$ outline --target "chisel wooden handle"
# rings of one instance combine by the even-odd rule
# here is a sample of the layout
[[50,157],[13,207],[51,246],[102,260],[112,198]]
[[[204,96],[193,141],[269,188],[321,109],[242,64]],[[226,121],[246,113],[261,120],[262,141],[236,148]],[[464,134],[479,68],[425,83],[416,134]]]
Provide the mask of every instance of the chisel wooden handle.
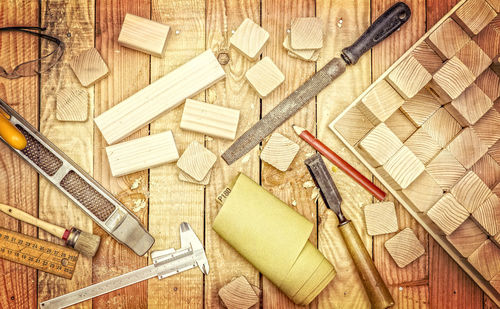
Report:
[[380,309],[389,307],[394,305],[394,301],[379,273],[375,266],[360,237],[351,221],[347,220],[339,225],[339,228],[343,237],[349,252],[356,266],[372,306],[372,309]]

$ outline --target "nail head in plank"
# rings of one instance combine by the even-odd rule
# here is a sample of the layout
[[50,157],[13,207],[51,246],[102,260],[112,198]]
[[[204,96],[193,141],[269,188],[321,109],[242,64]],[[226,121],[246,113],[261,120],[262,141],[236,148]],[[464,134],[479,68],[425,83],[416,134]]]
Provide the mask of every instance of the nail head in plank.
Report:
[[452,233],[446,237],[449,242],[459,251],[462,256],[466,258],[468,257],[488,239],[487,235],[483,233],[483,232],[472,219],[468,218]]
[[251,60],[256,60],[261,54],[263,49],[269,38],[269,33],[257,24],[250,19],[246,18],[240,25],[230,39],[230,44],[235,48],[241,53]]
[[394,134],[403,142],[407,140],[417,129],[410,120],[406,117],[402,111],[398,109],[384,122]]
[[405,189],[423,172],[425,168],[421,161],[405,146],[402,146],[385,164],[375,169],[380,173],[380,174],[391,186],[397,190]]
[[398,221],[395,209],[394,202],[381,202],[367,205],[363,207],[364,212],[367,231],[368,235],[372,236],[393,233],[398,231]]
[[401,62],[397,67],[390,72],[386,79],[399,93],[404,98],[408,100],[413,97],[432,79],[432,75],[420,64],[421,63],[410,54],[406,59]]
[[167,163],[176,161],[179,157],[172,131],[166,131],[161,133],[143,137],[106,147],[106,151],[108,158],[112,174],[115,177],[126,175],[135,172],[148,169],[154,167]]
[[431,48],[427,42],[423,41],[410,53],[416,59],[417,59],[420,64],[425,67],[427,71],[431,74],[433,74],[443,65],[443,61],[439,55]]
[[62,121],[75,121],[82,122],[87,121],[88,117],[89,104],[89,96],[87,91],[82,89],[72,88],[67,88],[57,92],[56,112],[56,116],[57,120]]
[[485,154],[472,168],[471,170],[474,171],[489,188],[492,189],[500,182],[500,164],[493,159],[490,154]]
[[462,61],[473,74],[476,78],[477,77],[488,68],[491,63],[491,59],[477,44],[477,43],[471,40],[457,52],[456,56]]
[[481,30],[495,18],[497,14],[489,4],[484,0],[468,0],[459,8],[452,14],[452,18],[471,36],[477,35]]
[[354,106],[345,113],[342,118],[337,121],[334,126],[337,131],[344,137],[349,144],[354,145],[360,141],[374,126],[369,120],[361,111],[358,107]]
[[154,56],[163,58],[166,53],[167,39],[170,29],[167,25],[128,13],[125,16],[117,42],[126,47],[146,53]]
[[489,240],[487,240],[468,257],[468,260],[479,273],[487,280],[491,280],[494,276],[500,272],[500,249],[493,243]]
[[108,144],[112,144],[128,136],[137,130],[158,117],[165,112],[170,110],[183,103],[185,99],[193,96],[212,85],[224,77],[225,73],[211,50],[207,50],[151,84],[131,96],[95,118],[95,122]]
[[217,159],[216,155],[202,145],[196,141],[193,141],[187,148],[181,156],[177,162],[177,166],[185,173],[193,178],[198,182],[202,182],[209,172],[215,163]]
[[244,276],[240,276],[224,286],[219,290],[218,294],[226,308],[242,309],[246,309],[258,303],[259,299],[255,291]]
[[475,124],[472,128],[481,141],[486,147],[490,147],[494,145],[500,138],[500,113],[496,109],[492,108]]
[[466,208],[469,213],[473,213],[486,199],[491,194],[491,190],[487,186],[473,171],[470,171],[452,187],[450,191],[457,200]]
[[423,164],[426,165],[438,154],[441,148],[433,138],[424,130],[420,128],[412,135],[405,141],[404,145],[408,147]]
[[488,25],[476,36],[473,39],[489,57],[493,59],[496,56],[500,53],[500,15],[496,15],[498,16]]
[[385,123],[380,123],[363,138],[358,144],[359,151],[372,166],[378,167],[386,163],[403,145],[403,144],[395,134],[389,129]]
[[442,60],[451,59],[455,55],[457,51],[461,49],[470,39],[469,35],[452,19],[448,18],[432,33],[428,37],[425,41],[426,41],[433,50],[440,56]]
[[500,232],[500,198],[494,194],[490,194],[488,198],[472,213],[472,217],[485,232],[486,233],[491,236],[494,236]]
[[465,168],[469,169],[488,151],[488,147],[484,145],[474,131],[469,127],[467,127],[458,134],[449,144],[447,148],[453,155]]
[[406,228],[385,242],[384,246],[387,250],[398,266],[398,267],[403,268],[410,264],[425,253],[425,250],[423,246],[416,236],[412,229]]
[[492,101],[496,101],[500,96],[500,77],[492,70],[488,68],[476,79],[475,83]]
[[291,47],[298,50],[307,49],[319,49],[323,47],[323,25],[321,19],[314,17],[302,17],[293,19],[291,23],[290,38]]
[[441,147],[444,147],[460,132],[461,128],[460,124],[443,108],[439,108],[422,126],[422,129],[428,133]]
[[402,196],[410,205],[414,205],[416,209],[420,212],[425,212],[433,206],[443,195],[443,191],[437,182],[425,171],[420,174],[415,181],[406,188],[401,191]]
[[469,213],[461,203],[450,193],[446,193],[438,202],[427,211],[427,215],[446,235],[450,235],[452,233],[469,217]]
[[465,90],[459,97],[455,99],[449,104],[445,105],[445,109],[464,127],[473,125],[493,106],[493,102],[491,100],[476,84],[473,84]]
[[446,190],[450,190],[452,186],[456,184],[461,177],[465,174],[466,170],[455,158],[448,150],[444,149],[426,166],[426,170],[436,182],[440,185],[441,189]]
[[109,71],[107,66],[103,59],[96,48],[91,48],[81,53],[73,58],[70,62],[70,66],[80,82],[84,87],[88,87],[100,80],[108,75]]
[[474,75],[464,63],[456,56],[445,62],[443,66],[435,73],[431,82],[430,81],[429,87],[438,95],[439,99],[442,103],[447,103],[461,95],[463,91],[473,83],[475,79]]
[[257,91],[259,95],[263,98],[270,94],[274,90],[285,80],[285,77],[281,71],[274,63],[269,57],[265,57],[257,63],[248,70],[245,75],[247,79],[253,88]]
[[285,38],[283,42],[283,47],[290,53],[295,57],[303,60],[310,61],[316,61],[319,55],[319,49],[307,49],[301,50],[293,49],[290,44],[290,36],[289,34],[285,36]]
[[273,166],[279,170],[285,172],[289,167],[299,150],[299,145],[295,143],[286,137],[278,133],[273,133],[268,141],[264,147],[260,156],[263,161]]
[[382,80],[375,85],[360,101],[357,106],[371,122],[375,125],[385,121],[404,103],[404,99],[395,91],[389,83],[384,80]]

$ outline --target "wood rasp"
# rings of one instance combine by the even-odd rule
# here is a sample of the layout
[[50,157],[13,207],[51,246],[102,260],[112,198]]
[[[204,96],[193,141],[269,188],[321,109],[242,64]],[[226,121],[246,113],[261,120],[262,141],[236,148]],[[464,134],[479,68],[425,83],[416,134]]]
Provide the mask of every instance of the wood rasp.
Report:
[[355,64],[363,54],[401,27],[409,18],[411,14],[410,8],[404,3],[398,2],[382,14],[362,35],[354,44],[343,49],[341,54],[341,58],[334,58],[302,85],[280,103],[242,135],[222,154],[222,158],[230,165],[247,153],[257,145],[267,136],[304,106],[308,102],[317,95],[335,79],[345,71],[347,65]]

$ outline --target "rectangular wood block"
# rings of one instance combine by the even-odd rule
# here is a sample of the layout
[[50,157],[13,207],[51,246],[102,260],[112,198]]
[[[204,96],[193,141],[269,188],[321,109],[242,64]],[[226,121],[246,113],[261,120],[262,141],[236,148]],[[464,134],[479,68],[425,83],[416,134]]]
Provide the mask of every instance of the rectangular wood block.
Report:
[[395,190],[399,190],[407,188],[424,170],[425,168],[421,162],[406,146],[402,146],[385,164],[376,169],[381,175]]
[[500,182],[500,164],[493,159],[490,154],[485,154],[482,158],[475,163],[471,170],[480,178],[491,190]]
[[364,114],[358,109],[359,108],[355,106],[348,110],[333,126],[346,140],[350,145],[354,145],[360,141],[374,126]]
[[382,80],[375,85],[361,100],[357,106],[374,125],[384,122],[404,103],[404,99],[395,91],[391,85],[384,80]]
[[458,134],[449,144],[447,148],[453,155],[465,168],[469,169],[487,152],[488,148],[483,144],[479,138],[470,127],[467,127]]
[[475,133],[479,138],[484,145],[489,148],[495,144],[500,138],[500,113],[496,109],[492,108],[482,116],[482,118],[471,127]]
[[264,161],[273,166],[279,170],[285,172],[289,167],[299,150],[299,145],[292,141],[286,137],[278,133],[273,133],[261,152],[260,158]]
[[390,130],[393,131],[396,136],[403,142],[405,142],[417,129],[414,124],[410,121],[400,109],[398,109],[384,122]]
[[239,121],[240,111],[233,109],[213,104],[210,104],[190,99],[187,99],[185,103],[180,125],[181,129],[202,133],[211,136],[232,140],[235,138]]
[[420,128],[412,135],[405,141],[404,145],[408,147],[423,164],[426,165],[437,155],[442,148],[437,143],[426,131]]
[[427,88],[424,88],[416,95],[411,99],[404,102],[400,109],[416,127],[420,127],[431,115],[439,109],[441,105],[434,97]]
[[424,41],[417,46],[411,53],[412,56],[419,61],[422,66],[424,66],[429,73],[433,74],[443,65],[443,61],[440,56],[438,56],[436,52],[430,47],[428,43]]
[[500,198],[495,194],[490,194],[488,198],[472,213],[472,217],[483,230],[490,236],[494,236],[500,232]]
[[119,36],[117,41],[123,46],[149,54],[158,57],[164,57],[167,44],[166,44],[168,35],[170,30],[170,27],[164,24],[128,13],[125,16]]
[[483,232],[472,219],[469,218],[462,223],[454,232],[446,236],[447,240],[459,251],[462,256],[466,258],[468,257],[487,240],[487,235],[483,233]]
[[102,114],[95,119],[95,122],[108,144],[112,144],[128,136],[134,132],[155,119],[165,112],[170,110],[183,103],[185,99],[193,96],[225,77],[225,73],[211,50],[207,50],[173,71],[144,88]]
[[492,20],[492,22],[485,27],[478,35],[473,38],[474,40],[488,56],[492,59],[500,53],[500,14]]
[[436,181],[425,171],[420,174],[415,181],[406,188],[401,191],[402,198],[410,204],[414,206],[419,212],[425,212],[429,209],[443,196],[444,192]]
[[245,75],[250,84],[258,93],[261,98],[265,97],[278,87],[285,79],[285,77],[281,71],[274,63],[269,57],[265,57],[254,65],[247,71]]
[[385,242],[384,246],[399,267],[401,268],[405,267],[414,261],[425,253],[425,249],[420,242],[411,228],[406,228]]
[[409,99],[415,96],[432,78],[432,76],[418,60],[410,54],[406,59],[405,59],[395,68],[390,72],[386,79],[399,93],[404,99]]
[[491,280],[494,276],[500,272],[500,248],[499,248],[489,240],[486,240],[483,244],[468,257],[468,260],[478,271],[486,280]]
[[92,48],[87,50],[72,58],[69,64],[76,76],[80,82],[84,87],[88,87],[100,80],[108,75],[109,71],[107,66],[99,52],[96,48]]
[[491,193],[491,190],[487,186],[473,171],[470,171],[452,187],[450,191],[457,200],[467,209],[469,213],[473,213],[488,197]]
[[452,186],[456,184],[461,177],[465,174],[466,170],[455,158],[448,150],[444,149],[426,166],[426,170],[431,176],[440,186],[444,190],[450,190]]
[[269,38],[269,33],[257,24],[250,19],[246,18],[240,25],[231,37],[230,40],[230,44],[234,47],[240,52],[244,55],[251,60],[256,60],[260,55],[263,49]]
[[386,163],[403,145],[403,144],[395,134],[383,123],[381,123],[368,133],[358,144],[358,150],[369,163],[374,167],[378,167]]
[[478,77],[482,72],[486,70],[491,63],[491,59],[477,44],[477,43],[471,40],[458,51],[456,55],[469,69],[475,77]]
[[443,231],[445,235],[449,235],[455,231],[469,216],[469,212],[465,208],[464,206],[460,204],[452,194],[446,193],[438,202],[427,211],[427,216]]
[[453,13],[452,18],[471,36],[477,35],[492,19],[496,17],[496,13],[494,9],[484,0],[468,0],[459,8]]
[[301,18],[296,18],[291,21],[290,35],[291,43],[291,47],[298,50],[319,49],[323,47],[323,25],[320,18],[313,17],[299,17]]
[[461,128],[460,124],[443,108],[439,108],[422,126],[422,129],[428,133],[441,147],[444,147],[460,132]]
[[500,77],[492,69],[488,68],[476,79],[475,84],[490,98],[492,102],[496,101],[500,96]]
[[441,58],[443,60],[451,59],[456,53],[459,50],[471,39],[458,24],[450,18],[449,18],[441,24],[434,32],[430,34],[428,38],[425,40],[429,45]]
[[159,165],[176,161],[179,157],[172,131],[166,131],[161,133],[147,136],[110,146],[106,147],[106,151],[108,158],[112,174],[115,177],[126,175],[135,172],[148,169]]
[[398,225],[398,221],[395,209],[394,202],[381,202],[367,205],[363,207],[365,217],[365,221],[367,229],[367,233],[372,236],[385,234],[397,232],[399,228]]
[[429,85],[429,87],[437,96],[441,103],[448,103],[460,96],[464,90],[474,82],[475,78],[474,74],[469,69],[459,58],[455,56],[446,62],[434,75],[432,80]]
[[469,87],[456,99],[452,100],[450,104],[445,105],[446,110],[463,126],[470,126],[474,124],[494,105],[491,99],[474,83]]

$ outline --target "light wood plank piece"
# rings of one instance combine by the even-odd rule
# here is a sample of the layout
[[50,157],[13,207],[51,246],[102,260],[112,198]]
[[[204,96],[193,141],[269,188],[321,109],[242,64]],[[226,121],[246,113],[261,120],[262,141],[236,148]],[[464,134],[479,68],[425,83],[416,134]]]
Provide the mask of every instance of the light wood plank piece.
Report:
[[278,133],[273,133],[268,141],[265,146],[260,156],[261,159],[267,163],[273,166],[279,170],[285,172],[288,168],[292,162],[299,150],[299,145],[295,143],[286,137]]
[[445,105],[445,109],[464,127],[473,125],[492,107],[493,103],[489,97],[475,84],[473,84],[465,90],[460,96],[449,104]]
[[317,61],[319,54],[319,49],[307,49],[301,50],[293,49],[290,44],[290,35],[286,35],[284,40],[283,42],[283,46],[288,52],[290,56],[290,54],[293,56],[303,60],[310,61]]
[[487,112],[484,115],[479,121],[475,123],[475,125],[471,127],[475,133],[479,138],[484,145],[489,148],[495,144],[500,138],[500,113],[496,109],[492,108]]
[[354,145],[360,141],[374,126],[364,114],[355,106],[345,113],[341,119],[337,122],[336,122],[334,126],[346,140],[346,141],[352,145]]
[[185,173],[181,170],[179,170],[179,180],[186,182],[188,182],[201,185],[207,185],[210,183],[211,173],[212,175],[211,170],[210,170],[202,181],[198,181],[189,175]]
[[481,74],[481,73],[485,71],[491,63],[491,59],[488,56],[477,44],[477,43],[471,40],[457,52],[456,56],[466,65],[476,78]]
[[291,23],[290,38],[291,47],[296,50],[313,49],[319,49],[323,47],[323,26],[320,18],[312,17],[301,17],[293,19]]
[[469,171],[465,176],[452,187],[450,191],[457,200],[466,208],[469,213],[473,213],[486,199],[491,194],[491,190],[487,186],[473,171]]
[[390,84],[385,81],[379,81],[372,90],[361,99],[357,106],[371,122],[376,125],[387,120],[404,102],[404,100],[393,88]]
[[255,291],[249,283],[244,276],[240,276],[224,286],[219,290],[218,294],[226,308],[235,309],[245,309],[249,308],[257,303],[259,299]]
[[460,124],[443,108],[439,108],[422,126],[422,129],[428,133],[441,147],[444,147],[460,132],[461,128]]
[[70,66],[80,82],[84,87],[88,87],[100,80],[108,75],[109,71],[107,66],[96,48],[91,48],[87,50],[72,58],[70,62]]
[[74,88],[67,88],[57,92],[56,115],[57,120],[62,121],[77,121],[82,122],[87,121],[88,117],[89,104],[89,96],[87,91],[82,89]]
[[165,132],[135,139],[114,145],[106,147],[106,151],[112,175],[117,177],[148,169],[159,165],[176,161],[179,157],[172,131],[165,131]]
[[424,41],[419,44],[411,53],[412,56],[419,61],[421,65],[425,67],[427,71],[431,74],[433,74],[443,65],[443,61],[439,55],[430,47],[428,43]]
[[[493,9],[498,13],[500,12],[500,0],[486,0]],[[499,278],[500,280],[500,275]]]
[[425,212],[433,206],[443,195],[443,191],[439,185],[434,179],[434,178],[425,171],[420,174],[420,175],[415,181],[406,188],[401,191],[402,196],[409,204],[414,205],[418,212]]
[[412,135],[405,141],[404,145],[408,147],[423,164],[426,165],[438,154],[441,148],[433,138],[424,130],[420,128]]
[[185,103],[180,125],[182,129],[205,134],[211,136],[234,140],[237,130],[240,115],[240,111],[233,109],[213,104],[210,104],[190,99],[187,99]]
[[384,122],[387,126],[399,138],[399,140],[403,142],[407,140],[417,129],[410,120],[405,115],[399,108]]
[[472,219],[468,218],[452,233],[446,236],[447,240],[459,251],[462,256],[466,258],[468,257],[487,240],[487,235],[483,233],[483,232]]
[[184,172],[193,178],[197,181],[201,182],[206,176],[215,163],[217,159],[216,155],[207,149],[202,145],[196,141],[193,141],[187,148],[177,162],[177,166]]
[[425,40],[429,45],[441,58],[443,60],[451,59],[456,53],[459,50],[471,39],[464,31],[454,20],[450,18],[445,21]]
[[373,167],[378,167],[386,163],[403,145],[403,144],[395,134],[387,127],[385,123],[380,123],[363,138],[358,144],[358,150]]
[[471,36],[477,35],[481,30],[495,18],[497,14],[485,0],[467,0],[461,7],[456,10],[452,16],[453,19]]
[[493,159],[498,163],[500,164],[500,141],[499,139],[494,145],[489,148],[488,152]]
[[472,217],[485,232],[486,233],[491,236],[495,236],[496,234],[500,233],[500,198],[495,194],[490,194],[488,198],[472,213]]
[[225,77],[225,73],[211,50],[207,50],[171,72],[144,88],[95,118],[95,122],[108,144],[112,144],[128,136],[137,130],[158,117],[165,112],[170,110],[183,103],[185,99],[191,97]]
[[420,242],[411,228],[406,228],[385,242],[385,247],[398,266],[398,267],[403,268],[410,264],[425,253],[425,249]]
[[170,29],[170,27],[164,24],[128,13],[125,16],[119,36],[117,41],[123,46],[149,54],[158,57],[164,57],[166,51],[167,39]]
[[455,56],[446,62],[434,75],[432,80],[429,84],[429,88],[436,94],[438,99],[443,103],[448,103],[460,96],[461,93],[474,82],[475,78],[474,74],[469,69],[459,58]]
[[500,77],[492,69],[488,68],[476,79],[475,84],[493,101],[497,100],[500,96]]
[[438,202],[427,211],[427,216],[443,231],[445,235],[449,235],[455,231],[469,216],[469,212],[465,208],[452,194],[446,193]]
[[417,94],[411,99],[404,102],[400,109],[416,127],[420,127],[431,115],[439,109],[441,105],[434,97],[426,87]]
[[453,155],[465,168],[469,169],[487,152],[488,148],[483,144],[479,138],[470,127],[467,127],[458,134],[449,144],[447,148]]
[[263,98],[267,96],[281,84],[282,84],[285,79],[285,77],[281,71],[274,63],[269,57],[265,57],[253,66],[247,71],[245,75],[247,79],[253,88],[257,91],[261,98]]
[[493,243],[489,240],[486,240],[483,244],[468,257],[468,260],[478,271],[486,280],[491,280],[494,276],[500,272],[500,249]]
[[[496,275],[490,280],[490,283],[497,292],[500,293],[500,273]],[[498,13],[498,10],[497,11]]]
[[490,154],[485,154],[472,168],[471,170],[474,171],[483,182],[492,190],[500,181],[500,164],[493,159]]
[[488,56],[492,59],[500,53],[500,15],[496,15],[498,16],[489,24],[477,35],[473,38],[474,40]]
[[393,202],[383,202],[379,203],[376,203],[364,206],[363,208],[364,212],[367,231],[368,235],[372,236],[392,233],[397,232],[399,228],[398,223],[398,219],[396,215],[395,207]]
[[269,33],[257,24],[250,19],[246,18],[237,29],[230,39],[230,44],[240,52],[251,60],[256,60],[261,54],[263,49],[269,38]]
[[375,169],[381,174],[381,175],[391,186],[397,190],[405,189],[423,172],[425,168],[421,161],[405,146],[402,146],[385,164]]
[[455,158],[447,149],[443,149],[426,167],[426,170],[434,179],[440,186],[442,189],[447,191],[451,189],[452,186],[456,184],[459,179],[465,174],[466,170]]
[[411,55],[404,60],[394,69],[389,74],[387,77],[387,81],[407,100],[413,97],[432,79],[432,75],[427,70],[416,58]]

